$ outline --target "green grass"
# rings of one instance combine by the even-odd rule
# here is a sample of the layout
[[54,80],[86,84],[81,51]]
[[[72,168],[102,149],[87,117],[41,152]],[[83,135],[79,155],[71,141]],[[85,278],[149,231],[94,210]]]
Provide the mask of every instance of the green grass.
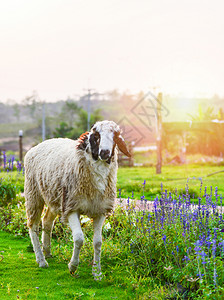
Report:
[[[180,193],[184,192],[187,182],[188,182],[190,188],[189,190],[190,194],[196,198],[200,196],[200,188],[201,182],[200,178],[202,178],[203,186],[203,191],[206,186],[210,189],[210,186],[218,187],[219,192],[224,194],[224,172],[219,173],[212,176],[206,177],[209,174],[224,170],[224,166],[202,165],[193,165],[175,166],[171,165],[163,166],[162,170],[162,174],[156,174],[155,167],[136,167],[128,168],[126,167],[118,169],[118,175],[117,190],[121,189],[121,196],[124,198],[131,197],[134,191],[134,198],[139,200],[142,195],[142,184],[146,179],[146,184],[144,194],[146,199],[150,200],[161,193],[161,183],[163,183],[163,190],[167,189],[170,192],[175,192],[176,189]],[[0,178],[5,178],[10,180],[14,184],[16,184],[20,191],[23,191],[24,177],[23,175],[16,172],[0,172]]]
[[0,172],[0,178],[4,179],[17,187],[18,192],[23,192],[24,190],[24,176],[22,172],[22,170],[19,174],[17,171],[10,172],[12,171],[8,172]]
[[[174,166],[169,165],[167,166],[163,166],[162,170],[162,174],[156,174],[155,167],[136,167],[128,168],[126,167],[118,169],[118,175],[117,190],[121,189],[121,197],[125,198],[132,196],[132,192],[134,192],[134,198],[139,200],[142,195],[142,184],[146,179],[146,184],[144,192],[145,198],[149,200],[154,199],[155,196],[161,193],[161,183],[163,183],[163,189],[173,193],[177,190],[178,194],[184,192],[188,181],[189,187],[189,193],[196,198],[201,196],[200,191],[201,182],[200,178],[202,179],[203,185],[203,189],[207,186],[209,190],[212,185],[213,189],[217,186],[220,193],[224,193],[224,172],[219,173],[212,176],[206,177],[209,174],[224,170],[224,166],[194,165]],[[16,184],[20,191],[23,191],[24,177],[23,175],[16,172],[0,172],[0,178],[5,178],[10,180],[14,184]]]
[[[182,271],[174,268],[171,283],[169,287],[163,273],[164,254],[163,243],[160,231],[155,231],[154,241],[144,234],[145,230],[142,223],[136,220],[146,220],[146,229],[149,224],[146,216],[137,216],[135,212],[132,216],[119,209],[108,219],[112,227],[110,232],[103,232],[102,263],[102,270],[105,276],[101,282],[94,282],[91,272],[91,266],[93,254],[92,243],[92,224],[90,223],[83,228],[86,237],[84,246],[81,251],[79,272],[77,277],[72,277],[69,273],[67,265],[72,254],[73,243],[71,233],[66,228],[62,230],[60,223],[56,223],[52,250],[54,258],[48,259],[49,269],[39,269],[35,261],[35,254],[27,251],[30,241],[27,234],[24,200],[21,196],[16,196],[19,206],[12,204],[0,209],[3,219],[7,222],[1,222],[0,228],[12,233],[0,232],[0,299],[167,299],[168,295],[176,295],[176,283],[182,283]],[[195,197],[200,196],[200,189],[201,181],[199,177],[203,178],[203,186],[218,186],[219,193],[224,194],[224,174],[220,173],[210,177],[205,177],[205,175],[223,170],[223,166],[207,166],[189,165],[187,166],[164,166],[160,175],[155,175],[155,168],[144,168],[140,167],[128,168],[120,168],[118,172],[118,186],[121,190],[122,197],[128,198],[134,190],[134,198],[139,198],[142,194],[143,181],[147,180],[144,192],[147,199],[153,198],[162,191],[160,185],[163,181],[163,188],[174,193],[176,188],[180,194],[184,192],[187,179],[195,177],[195,179],[189,179],[189,190]],[[182,236],[176,234],[176,229],[168,226],[166,235],[173,243],[174,248],[178,244],[184,252],[186,246]],[[24,178],[22,174],[1,172],[0,176],[18,186],[18,190],[22,191]],[[160,274],[156,271],[153,275],[146,275],[147,264],[152,263],[150,259],[153,251],[158,262],[155,268],[161,263]],[[212,220],[211,229],[218,226]],[[223,268],[222,259],[217,267]],[[168,299],[185,299],[177,296]],[[208,284],[206,291],[207,294],[210,288]],[[27,237],[22,237],[15,236],[20,234]],[[220,237],[224,239],[223,235],[220,231]],[[191,293],[197,293],[192,288]],[[11,217],[6,214],[10,213]]]
[[[0,232],[0,299],[87,299],[131,299],[135,298],[135,294],[122,287],[119,281],[121,276],[125,276],[124,272],[114,266],[110,267],[109,261],[107,265],[102,258],[102,269],[109,275],[100,282],[94,281],[91,272],[91,266],[87,261],[81,262],[79,269],[79,273],[78,277],[72,277],[68,271],[67,262],[59,260],[57,257],[48,259],[49,265],[49,269],[41,269],[36,265],[34,253],[26,251],[30,243],[29,239],[15,236],[4,232]],[[109,277],[112,270],[114,275]]]
[[224,166],[204,166],[196,165],[174,166],[169,166],[164,166],[162,169],[162,174],[156,174],[155,167],[147,167],[119,168],[118,173],[118,181],[117,188],[121,190],[121,196],[125,198],[131,197],[133,190],[135,199],[139,199],[142,195],[142,184],[146,179],[146,184],[144,194],[146,198],[150,200],[152,196],[153,198],[161,192],[161,183],[163,183],[163,190],[167,189],[169,193],[170,192],[175,192],[176,189],[180,193],[185,191],[185,187],[188,181],[190,194],[196,198],[200,196],[200,190],[201,180],[198,178],[202,178],[203,184],[203,190],[206,185],[210,190],[210,186],[213,186],[213,188],[218,187],[219,192],[224,194],[224,173],[219,173],[209,177],[206,177],[206,175],[223,170],[224,170]]

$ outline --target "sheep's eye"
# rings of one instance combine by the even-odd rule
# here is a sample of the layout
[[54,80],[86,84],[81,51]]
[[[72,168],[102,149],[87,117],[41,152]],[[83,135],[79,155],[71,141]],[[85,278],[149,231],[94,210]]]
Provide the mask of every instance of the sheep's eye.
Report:
[[95,141],[99,142],[100,140],[100,135],[97,131],[96,133],[95,131],[94,136]]

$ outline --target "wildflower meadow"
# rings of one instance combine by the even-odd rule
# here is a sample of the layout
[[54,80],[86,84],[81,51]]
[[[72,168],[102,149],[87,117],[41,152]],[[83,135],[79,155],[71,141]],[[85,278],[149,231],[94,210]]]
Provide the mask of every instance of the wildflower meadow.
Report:
[[[171,191],[167,190],[164,183],[160,183],[159,192],[150,198],[146,194],[147,186],[151,184],[150,178],[146,178],[138,184],[140,197],[136,199],[134,192],[124,198],[122,188],[118,189],[118,198],[115,210],[106,220],[103,231],[102,266],[104,277],[101,283],[88,284],[88,291],[83,287],[77,295],[77,286],[73,288],[67,287],[70,293],[64,291],[62,297],[76,299],[112,299],[106,290],[104,295],[100,294],[99,284],[118,290],[120,299],[224,299],[224,270],[223,266],[224,252],[223,196],[217,186],[206,186],[201,178],[200,180],[196,196],[190,192],[190,180],[183,183],[181,190],[174,187]],[[0,174],[1,179],[0,184],[0,230],[8,233],[8,237],[12,236],[25,239],[26,248],[20,256],[29,257],[34,265],[34,254],[30,252],[30,245],[26,223],[25,207],[23,193],[24,170],[12,158],[9,162],[5,156],[3,167]],[[67,270],[67,264],[72,254],[73,243],[70,229],[62,224],[58,217],[53,232],[52,250],[54,258],[50,262],[49,270],[53,271],[54,261],[62,264],[61,269]],[[67,277],[75,283],[77,279],[84,284],[87,279],[91,280],[90,268],[92,256],[92,239],[93,233],[91,220],[83,217],[81,222],[86,237],[86,241],[81,253],[77,278],[73,278],[67,273],[60,273],[63,279]],[[5,276],[1,283],[0,295],[9,295],[7,285],[12,281],[13,275],[5,268]],[[37,291],[31,288],[27,281],[21,300],[29,288],[33,291],[29,293],[31,300]],[[0,267],[8,263],[4,250],[0,258]],[[18,286],[14,285],[10,292],[12,298],[17,295]],[[84,268],[89,275],[84,276],[80,270]],[[129,169],[122,169],[121,172],[125,172],[129,178]],[[38,299],[44,299],[44,295],[39,291]],[[54,286],[54,276],[52,272],[52,281],[48,284]],[[23,260],[23,268],[29,261]],[[50,296],[54,298],[54,291],[50,291]]]

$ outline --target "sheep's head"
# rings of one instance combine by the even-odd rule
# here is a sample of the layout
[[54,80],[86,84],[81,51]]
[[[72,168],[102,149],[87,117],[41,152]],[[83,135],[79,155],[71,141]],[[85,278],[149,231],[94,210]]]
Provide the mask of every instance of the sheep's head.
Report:
[[[131,156],[129,152],[122,136],[121,135],[120,131],[121,131],[119,127],[115,122],[105,120],[107,121],[104,121],[96,122],[91,129],[91,130],[88,135],[88,139],[92,156],[94,160],[98,160],[99,159],[108,163],[110,163],[112,156],[113,158],[115,146],[117,145],[121,152],[123,152],[126,156],[130,157]],[[86,141],[87,139],[87,134],[86,136]]]

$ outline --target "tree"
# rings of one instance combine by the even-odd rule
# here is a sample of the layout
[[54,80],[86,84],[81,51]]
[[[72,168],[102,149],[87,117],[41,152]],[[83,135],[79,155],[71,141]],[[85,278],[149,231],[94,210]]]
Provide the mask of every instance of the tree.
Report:
[[30,96],[27,96],[23,101],[23,105],[28,108],[29,112],[31,118],[37,120],[39,116],[38,115],[38,110],[40,107],[41,102],[39,101],[39,97],[37,92],[35,91],[32,92],[34,93]]
[[222,108],[220,108],[218,112],[218,120],[224,120],[224,113]]
[[14,115],[17,119],[17,122],[21,121],[20,120],[20,105],[16,103],[13,105]]
[[214,112],[214,108],[210,106],[204,111],[203,112],[202,106],[200,103],[198,110],[199,111],[195,114],[194,115],[190,114],[188,115],[190,116],[192,121],[209,121],[215,119],[217,117],[215,113]]
[[[77,122],[76,121],[76,125],[73,129],[70,137],[75,139],[79,137],[82,133],[87,131],[87,124],[88,114],[85,110],[81,109],[80,108],[79,114],[79,118]],[[97,110],[94,110],[90,117],[90,124],[92,125],[96,122],[102,120],[103,118],[101,114],[101,110],[99,109],[95,109]]]
[[70,126],[65,122],[61,122],[59,125],[59,127],[55,128],[54,134],[53,132],[54,137],[58,138],[59,137],[64,137],[62,138],[69,137],[71,133],[71,132],[73,129],[72,127],[68,127]]
[[205,110],[203,110],[201,105],[200,105],[197,113],[193,115],[190,115],[193,122],[201,123],[200,130],[195,131],[190,133],[188,137],[188,149],[193,153],[200,153],[208,155],[219,155],[223,146],[223,134],[222,127],[216,126],[213,122],[213,127],[211,122],[211,126],[206,126],[210,121],[217,119],[221,120],[223,117],[223,112],[221,108],[217,114],[214,113],[214,108],[210,106]]
[[65,119],[69,121],[68,122],[69,127],[72,127],[74,123],[75,117],[76,116],[78,115],[81,109],[78,105],[74,100],[68,99],[65,103],[62,109],[62,116],[67,118]]
[[[53,133],[54,137],[65,137],[75,139],[77,139],[82,133],[87,131],[87,121],[88,115],[86,111],[81,108],[78,108],[77,121],[73,123],[73,126],[68,126],[70,125],[66,122],[60,122],[59,127],[57,127]],[[101,110],[97,109],[91,114],[90,119],[90,124],[92,125],[96,122],[102,120],[103,118],[101,114]]]

